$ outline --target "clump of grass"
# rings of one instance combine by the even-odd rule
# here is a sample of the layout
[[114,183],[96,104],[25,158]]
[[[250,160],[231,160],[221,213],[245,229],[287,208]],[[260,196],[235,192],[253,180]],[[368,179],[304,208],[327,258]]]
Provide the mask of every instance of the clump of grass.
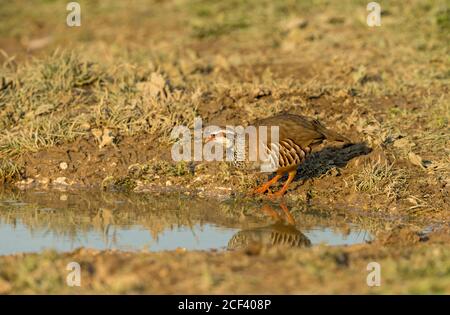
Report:
[[127,176],[123,177],[108,176],[103,179],[103,180],[101,184],[102,189],[104,190],[108,190],[125,192],[132,191],[137,185],[136,180]]
[[79,54],[72,52],[56,52],[50,57],[42,60],[38,59],[15,66],[6,63],[0,68],[5,75],[1,76],[0,101],[0,128],[5,131],[0,135],[0,152],[9,158],[30,151],[35,151],[41,148],[69,142],[82,135],[86,135],[93,128],[113,128],[123,135],[133,135],[145,132],[159,135],[162,142],[169,142],[170,132],[175,125],[191,125],[196,113],[196,100],[190,92],[171,87],[167,78],[152,66],[148,66],[143,70],[136,71],[137,66],[123,62],[115,66],[107,64],[101,66],[92,62],[83,60]]
[[439,29],[447,34],[450,32],[450,8],[446,8],[441,10],[436,13],[436,23]]
[[144,166],[144,173],[151,176],[155,174],[162,176],[182,176],[186,175],[190,173],[189,168],[186,162],[171,163],[166,161],[161,160],[159,161],[152,161],[152,163]]
[[395,169],[393,164],[378,162],[366,163],[363,167],[360,173],[353,176],[354,186],[356,191],[360,191],[378,194],[385,194],[388,199],[398,199],[406,187],[406,175],[399,169]]
[[252,17],[247,10],[245,10],[248,4],[243,4],[237,1],[222,2],[222,1],[197,1],[193,3],[191,10],[194,17],[191,22],[192,32],[193,36],[200,39],[213,38],[228,34],[237,30],[248,28],[252,19]]
[[83,61],[73,53],[65,53],[57,52],[45,60],[37,60],[14,67],[5,64],[2,69],[11,83],[0,91],[0,127],[5,131],[0,138],[0,151],[10,157],[23,152],[35,150],[40,147],[48,146],[73,139],[82,132],[73,121],[80,103],[91,104],[95,101],[91,90],[99,87],[104,79],[102,71],[94,64]]
[[113,184],[116,189],[123,191],[132,191],[137,185],[135,180],[131,178],[127,177],[123,177],[123,178],[116,179]]
[[22,172],[22,168],[18,165],[11,161],[11,160],[3,158],[0,158],[0,183],[4,183],[12,180],[13,179],[17,179],[21,177]]
[[171,163],[167,161],[163,160],[152,160],[145,164],[134,164],[129,166],[128,171],[129,176],[135,179],[152,180],[161,176],[170,177],[177,177],[189,175],[191,173],[189,166],[186,162],[182,161],[177,163]]
[[230,33],[235,30],[246,28],[250,25],[243,20],[239,20],[235,21],[229,21],[221,23],[208,24],[202,25],[193,25],[193,36],[202,39],[210,37],[218,37],[222,35]]
[[450,105],[448,101],[447,102],[444,95],[435,101],[431,107],[430,113],[430,118],[428,122],[429,127],[435,129],[443,129],[448,127],[450,120]]

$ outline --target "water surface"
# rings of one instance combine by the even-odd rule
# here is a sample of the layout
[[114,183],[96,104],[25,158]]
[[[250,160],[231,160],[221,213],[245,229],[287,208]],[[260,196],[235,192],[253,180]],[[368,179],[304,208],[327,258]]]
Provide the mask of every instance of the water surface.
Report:
[[246,204],[221,202],[213,200],[194,199],[183,196],[157,196],[96,192],[83,193],[51,192],[16,192],[0,194],[0,255],[5,255],[24,252],[39,252],[46,249],[54,249],[61,252],[70,251],[80,247],[104,250],[113,249],[128,251],[158,251],[179,249],[192,250],[224,250],[231,248],[246,246],[250,243],[259,242],[268,244],[277,243],[293,246],[313,246],[317,244],[340,245],[362,243],[371,239],[370,234],[353,224],[343,221],[339,222],[319,215],[315,216],[313,211],[298,215],[293,223],[286,219],[286,214],[278,208],[276,204],[264,205],[261,212],[261,205],[256,203]]

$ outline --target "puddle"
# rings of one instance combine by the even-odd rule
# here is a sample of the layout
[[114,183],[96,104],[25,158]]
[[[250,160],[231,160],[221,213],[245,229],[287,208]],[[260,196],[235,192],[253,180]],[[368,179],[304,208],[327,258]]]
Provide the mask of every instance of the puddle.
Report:
[[274,206],[220,202],[215,200],[194,199],[183,196],[167,196],[127,195],[99,192],[82,193],[36,192],[19,192],[12,195],[8,193],[0,193],[0,256],[24,252],[39,252],[45,249],[53,249],[64,252],[81,247],[99,249],[114,249],[128,251],[153,251],[174,250],[180,248],[188,250],[225,250],[245,247],[252,243],[274,244],[295,247],[313,246],[317,244],[338,245],[364,243],[372,238],[369,233],[348,222],[332,220],[321,215],[313,215],[311,210],[306,214],[301,213],[291,222],[289,209],[281,211]]

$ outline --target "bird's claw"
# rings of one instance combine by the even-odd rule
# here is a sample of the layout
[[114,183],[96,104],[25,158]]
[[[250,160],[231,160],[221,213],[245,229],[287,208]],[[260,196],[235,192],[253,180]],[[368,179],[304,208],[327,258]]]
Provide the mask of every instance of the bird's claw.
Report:
[[269,190],[269,188],[267,187],[262,186],[262,187],[255,188],[251,193],[252,195],[261,194],[261,195],[265,193],[265,192]]
[[268,197],[273,200],[280,199],[284,196],[284,192],[280,191],[273,193],[269,190]]

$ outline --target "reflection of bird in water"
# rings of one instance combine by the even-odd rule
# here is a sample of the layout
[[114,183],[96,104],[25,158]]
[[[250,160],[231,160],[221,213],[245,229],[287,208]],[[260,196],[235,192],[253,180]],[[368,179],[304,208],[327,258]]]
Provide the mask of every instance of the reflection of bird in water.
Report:
[[273,246],[300,247],[309,247],[311,244],[310,240],[300,231],[295,226],[295,221],[285,205],[281,204],[280,206],[286,217],[287,224],[283,222],[283,221],[277,212],[268,205],[263,206],[262,210],[279,220],[276,223],[266,226],[242,230],[235,234],[233,236],[228,243],[228,249],[245,249],[252,245]]
[[228,243],[228,249],[244,249],[252,245],[275,246],[298,247],[309,247],[311,244],[310,240],[294,226],[290,225],[286,225],[278,221],[277,223],[262,227],[244,230],[240,231],[233,236]]

